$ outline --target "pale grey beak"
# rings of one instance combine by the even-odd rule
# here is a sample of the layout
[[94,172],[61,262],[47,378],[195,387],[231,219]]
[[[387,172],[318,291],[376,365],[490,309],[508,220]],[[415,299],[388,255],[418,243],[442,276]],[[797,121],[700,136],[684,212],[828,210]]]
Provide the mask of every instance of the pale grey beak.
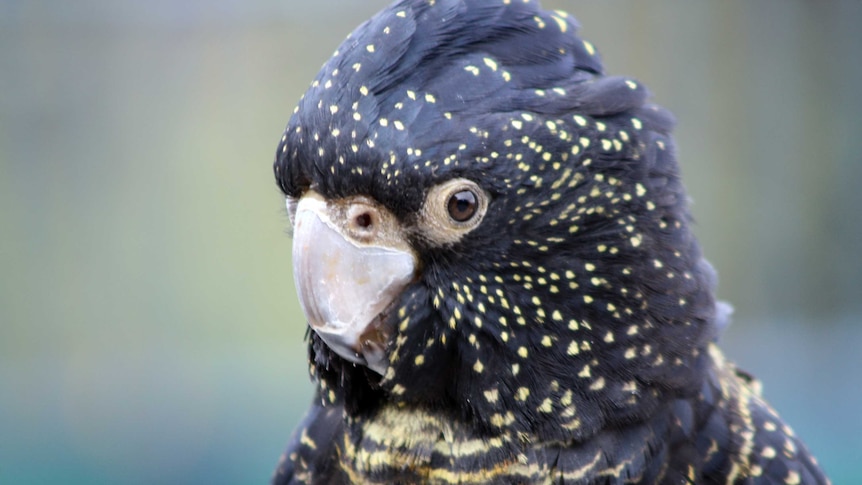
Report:
[[368,198],[360,197],[328,201],[314,191],[308,191],[298,202],[294,219],[293,261],[295,282],[302,307],[309,325],[332,350],[347,360],[364,365],[382,376],[389,365],[386,348],[393,329],[385,327],[384,316],[389,306],[413,278],[416,267],[415,256],[400,234],[398,223],[390,213]]

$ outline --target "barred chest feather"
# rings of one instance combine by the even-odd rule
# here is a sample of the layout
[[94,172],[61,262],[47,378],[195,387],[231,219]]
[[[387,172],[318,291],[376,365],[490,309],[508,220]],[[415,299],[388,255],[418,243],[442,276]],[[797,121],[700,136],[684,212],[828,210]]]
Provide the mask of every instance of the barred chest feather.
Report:
[[[603,431],[584,442],[548,442],[524,433],[504,433],[493,436],[475,436],[470,425],[440,414],[414,408],[385,406],[372,418],[343,422],[337,405],[328,407],[326,413],[332,419],[313,419],[298,433],[296,451],[284,460],[280,469],[290,468],[301,483],[366,483],[489,484],[612,483],[645,484],[684,483],[738,483],[744,477],[780,478],[786,483],[813,483],[816,463],[790,429],[760,397],[758,383],[726,362],[716,345],[708,349],[712,367],[709,380],[695,398],[672,400],[652,419],[626,427]],[[320,424],[326,422],[337,423],[334,434],[321,433]],[[332,458],[329,464],[321,460],[322,456]]]

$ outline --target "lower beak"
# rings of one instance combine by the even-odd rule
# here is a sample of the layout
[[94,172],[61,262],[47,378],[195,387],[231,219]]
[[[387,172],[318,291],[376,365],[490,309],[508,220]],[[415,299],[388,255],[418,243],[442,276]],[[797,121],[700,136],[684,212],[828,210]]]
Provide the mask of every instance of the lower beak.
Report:
[[[386,324],[387,309],[413,278],[416,265],[415,258],[403,238],[393,238],[393,232],[398,232],[396,219],[383,208],[367,199],[328,201],[315,192],[309,191],[299,201],[294,220],[293,260],[295,281],[301,305],[310,326],[331,349],[346,360],[366,366],[379,374],[384,374],[388,365],[386,349],[393,330]],[[351,227],[358,222],[364,223],[357,238],[357,227]]]

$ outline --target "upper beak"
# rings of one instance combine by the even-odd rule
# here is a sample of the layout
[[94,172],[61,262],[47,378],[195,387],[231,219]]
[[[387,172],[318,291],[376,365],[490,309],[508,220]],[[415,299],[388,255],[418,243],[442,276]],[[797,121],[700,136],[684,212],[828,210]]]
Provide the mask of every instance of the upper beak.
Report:
[[392,331],[385,323],[386,310],[412,279],[417,265],[415,255],[401,233],[399,223],[390,212],[369,198],[358,196],[330,201],[310,189],[298,202],[294,219],[293,261],[295,282],[302,307],[309,325],[332,350],[347,360],[365,365],[383,376],[388,365],[386,350]]

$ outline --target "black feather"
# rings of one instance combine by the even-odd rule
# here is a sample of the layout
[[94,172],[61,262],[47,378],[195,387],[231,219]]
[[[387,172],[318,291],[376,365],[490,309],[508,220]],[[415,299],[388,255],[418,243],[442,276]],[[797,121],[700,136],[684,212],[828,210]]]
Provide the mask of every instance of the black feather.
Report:
[[389,368],[383,377],[340,358],[312,334],[309,360],[319,389],[318,400],[303,428],[317,449],[294,439],[282,476],[306,474],[308,484],[340,479],[384,483],[515,483],[552,481],[556,483],[719,483],[734,475],[747,484],[799,478],[804,483],[828,483],[801,443],[787,431],[755,391],[721,355],[714,343],[728,322],[729,308],[714,301],[715,276],[695,240],[671,134],[673,116],[649,102],[646,87],[629,78],[606,76],[594,47],[577,36],[577,22],[565,13],[542,11],[534,1],[402,0],[360,26],[323,67],[289,122],[275,159],[276,182],[287,197],[298,197],[311,187],[331,200],[361,193],[376,200],[411,228],[430,188],[455,177],[471,179],[492,197],[481,224],[454,244],[437,245],[418,235],[411,242],[421,258],[421,275],[397,298],[387,324],[396,329],[388,348]]

